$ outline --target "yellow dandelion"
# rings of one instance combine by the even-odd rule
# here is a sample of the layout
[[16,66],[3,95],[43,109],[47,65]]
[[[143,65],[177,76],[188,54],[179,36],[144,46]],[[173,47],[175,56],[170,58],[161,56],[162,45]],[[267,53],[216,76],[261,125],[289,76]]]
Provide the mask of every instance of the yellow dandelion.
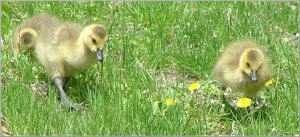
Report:
[[275,80],[273,79],[271,79],[265,83],[265,87],[269,87],[271,85],[275,83]]
[[196,83],[193,83],[188,86],[188,90],[191,91],[198,90],[200,88],[200,84],[198,82],[194,82]]
[[168,98],[165,100],[165,104],[168,106],[171,106],[175,104],[175,100],[172,98]]
[[239,98],[236,103],[236,106],[241,108],[245,108],[251,105],[252,104],[252,100],[248,98]]

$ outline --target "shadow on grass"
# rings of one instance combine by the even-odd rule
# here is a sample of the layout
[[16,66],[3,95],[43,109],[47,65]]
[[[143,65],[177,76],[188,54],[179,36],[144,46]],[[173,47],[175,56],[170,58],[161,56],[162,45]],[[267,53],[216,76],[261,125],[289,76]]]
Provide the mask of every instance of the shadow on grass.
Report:
[[232,106],[226,99],[223,95],[222,97],[222,101],[224,105],[225,103],[224,112],[227,114],[222,116],[225,119],[229,119],[235,121],[237,121],[243,123],[246,121],[257,120],[267,120],[270,118],[268,118],[270,110],[270,108],[264,104],[261,106],[257,106],[260,104],[254,103],[253,105],[246,108],[240,108]]

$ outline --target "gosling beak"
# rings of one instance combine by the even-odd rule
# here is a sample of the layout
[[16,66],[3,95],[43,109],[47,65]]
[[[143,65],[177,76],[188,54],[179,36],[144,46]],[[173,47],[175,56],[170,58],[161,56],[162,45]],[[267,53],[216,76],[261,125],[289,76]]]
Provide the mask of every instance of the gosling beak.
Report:
[[101,62],[103,61],[103,50],[98,48],[97,49],[96,53],[98,61]]
[[252,72],[251,75],[251,77],[252,81],[256,81],[257,80],[257,76],[256,72]]

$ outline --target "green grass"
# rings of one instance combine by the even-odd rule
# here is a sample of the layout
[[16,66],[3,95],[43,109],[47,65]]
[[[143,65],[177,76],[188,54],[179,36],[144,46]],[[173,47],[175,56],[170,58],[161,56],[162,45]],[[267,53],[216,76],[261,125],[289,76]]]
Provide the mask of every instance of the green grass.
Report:
[[[2,23],[1,27],[3,40],[1,77],[2,83],[2,114],[6,119],[5,124],[13,135],[214,135],[218,134],[253,135],[294,135],[299,133],[298,96],[298,46],[293,43],[282,40],[290,35],[283,35],[276,27],[283,29],[287,34],[291,34],[298,31],[298,3],[292,2],[118,2],[2,2]],[[86,102],[85,111],[80,114],[65,109],[56,98],[58,93],[53,84],[36,58],[25,54],[16,57],[10,52],[12,31],[22,20],[39,12],[47,12],[55,15],[64,20],[73,21],[84,25],[90,22],[103,22],[108,27],[110,39],[104,52],[105,58],[104,63],[95,65],[84,71],[73,76],[68,85],[70,98],[77,102]],[[256,113],[251,113],[247,116],[232,112],[222,106],[222,103],[210,103],[215,98],[219,101],[220,97],[215,97],[212,93],[220,93],[212,73],[216,58],[225,47],[227,43],[244,37],[248,37],[262,44],[269,54],[273,70],[273,78],[278,81],[264,92],[269,107]],[[206,94],[199,92],[194,93],[187,91],[187,85],[195,81],[201,81]],[[31,85],[39,85],[43,80],[48,86],[48,97],[40,96]],[[170,97],[177,99],[174,106],[165,106],[165,99]]]

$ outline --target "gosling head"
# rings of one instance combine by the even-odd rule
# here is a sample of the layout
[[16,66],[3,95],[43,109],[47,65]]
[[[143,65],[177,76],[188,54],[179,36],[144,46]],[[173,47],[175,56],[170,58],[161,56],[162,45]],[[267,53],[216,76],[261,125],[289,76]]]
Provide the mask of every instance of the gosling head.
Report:
[[242,71],[249,76],[252,81],[257,81],[257,74],[259,73],[260,69],[263,64],[264,60],[264,55],[261,50],[252,48],[253,49],[248,49],[245,51],[243,53],[240,59],[240,64],[239,64]]
[[81,35],[83,39],[83,41],[85,45],[89,49],[96,54],[98,61],[102,62],[103,60],[103,50],[105,46],[105,42],[107,41],[108,37],[108,35],[105,27],[99,24],[93,24],[86,26],[82,31]]
[[24,28],[22,29],[21,29],[16,39],[16,46],[18,47],[16,47],[19,52],[24,52],[28,50],[29,48],[34,47],[37,37],[37,33],[34,29],[30,28]]

